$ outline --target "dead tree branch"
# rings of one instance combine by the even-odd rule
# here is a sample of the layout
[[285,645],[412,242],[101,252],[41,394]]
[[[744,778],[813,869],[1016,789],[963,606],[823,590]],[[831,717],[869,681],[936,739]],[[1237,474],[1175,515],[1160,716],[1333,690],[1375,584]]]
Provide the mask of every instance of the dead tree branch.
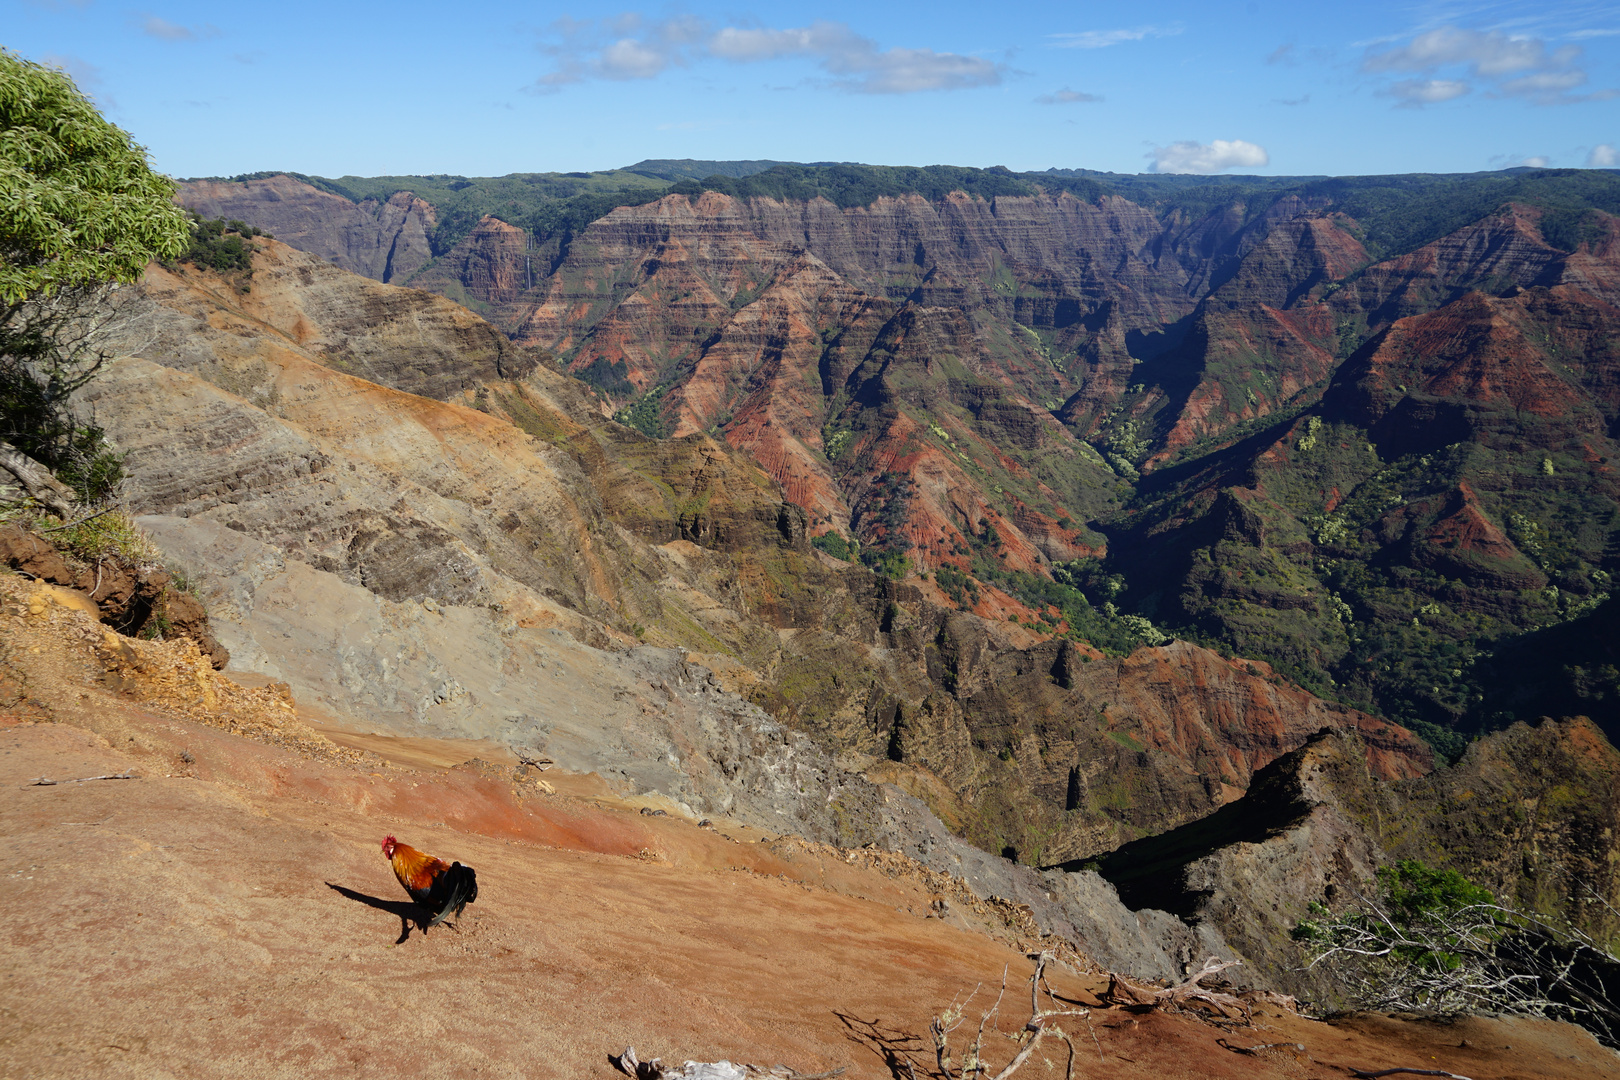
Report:
[[77,493],[56,479],[45,465],[20,451],[8,442],[0,440],[0,468],[14,477],[26,493],[47,510],[64,520],[71,518],[73,513],[72,505],[77,499]]
[[1002,989],[993,1006],[982,1015],[974,1040],[962,1053],[959,1067],[953,1071],[948,1036],[961,1025],[963,1012],[972,995],[959,1008],[954,1005],[933,1019],[930,1029],[933,1036],[940,1073],[947,1080],[1007,1080],[1035,1053],[1043,1038],[1049,1034],[1063,1041],[1069,1050],[1065,1077],[1072,1077],[1074,1046],[1068,1034],[1054,1021],[1071,1017],[1089,1019],[1091,1009],[1041,1008],[1040,991],[1044,984],[1050,1004],[1059,1004],[1044,976],[1046,965],[1055,961],[1055,953],[1043,952],[1031,956],[1037,965],[1030,978],[1031,994],[1031,1014],[1021,1031],[1008,1037],[1020,1043],[1018,1051],[1004,1067],[994,1073],[983,1057],[983,1043],[986,1027],[998,1009],[1005,991],[1005,970]]
[[42,776],[19,786],[23,788],[35,786],[53,786],[102,780],[125,780],[138,778],[132,769],[119,774],[93,776],[59,781]]
[[1214,1008],[1223,1018],[1252,1024],[1252,1016],[1248,1004],[1235,995],[1202,987],[1202,981],[1242,962],[1223,961],[1211,956],[1200,970],[1181,983],[1165,988],[1140,986],[1114,971],[1109,973],[1109,985],[1102,997],[1114,1005],[1147,1007],[1175,1011],[1195,1001],[1202,1002]]
[[768,1068],[748,1063],[688,1061],[678,1067],[666,1066],[657,1058],[644,1062],[639,1060],[632,1046],[627,1046],[624,1052],[617,1056],[609,1055],[609,1061],[622,1073],[640,1080],[831,1080],[847,1071],[848,1065],[833,1070],[810,1074],[802,1073],[780,1063]]

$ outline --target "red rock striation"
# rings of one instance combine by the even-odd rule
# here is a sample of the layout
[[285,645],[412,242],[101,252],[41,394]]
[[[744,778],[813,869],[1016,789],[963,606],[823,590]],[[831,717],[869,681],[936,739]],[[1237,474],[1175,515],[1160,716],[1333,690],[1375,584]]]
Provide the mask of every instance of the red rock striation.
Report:
[[468,237],[411,281],[412,286],[432,290],[474,308],[497,324],[505,322],[538,280],[531,254],[531,238],[528,232],[486,214],[478,223]]

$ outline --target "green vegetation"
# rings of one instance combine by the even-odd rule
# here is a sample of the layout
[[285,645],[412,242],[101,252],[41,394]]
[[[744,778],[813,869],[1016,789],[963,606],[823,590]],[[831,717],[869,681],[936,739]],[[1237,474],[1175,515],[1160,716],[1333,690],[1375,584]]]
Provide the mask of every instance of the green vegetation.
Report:
[[[617,411],[614,415],[615,421],[633,428],[652,438],[658,439],[667,438],[667,429],[660,411],[662,400],[670,384],[661,384],[642,396],[632,404]],[[625,380],[625,386],[631,385]]]
[[[136,524],[133,516],[122,508],[114,508],[63,526],[53,524],[53,518],[33,510],[25,509],[6,512],[4,517],[44,533],[56,548],[88,563],[107,558],[117,558],[129,564],[152,563],[160,558],[160,552]],[[176,585],[184,591],[195,591],[187,580],[184,585]]]
[[146,154],[125,132],[105,120],[65,73],[40,66],[0,49],[0,302],[10,305],[61,290],[136,279],[152,256],[179,255],[187,239],[185,212],[172,203],[173,182],[150,169]]
[[901,552],[891,549],[881,549],[861,548],[858,553],[861,563],[880,576],[896,580],[902,580],[909,576],[912,569],[912,560]]
[[190,232],[186,214],[172,203],[174,183],[150,169],[144,150],[102,117],[66,75],[0,50],[0,439],[48,467],[90,504],[110,496],[122,475],[121,461],[97,427],[77,424],[67,409],[70,396],[96,375],[109,356],[97,344],[97,331],[121,308],[116,283],[135,281],[152,257],[175,257],[185,249]]
[[1330,975],[1349,1005],[1356,1008],[1447,1013],[1486,1011],[1551,1017],[1580,1023],[1612,1047],[1620,1036],[1620,1012],[1604,985],[1620,968],[1620,958],[1574,926],[1506,905],[1453,870],[1434,870],[1412,859],[1379,870],[1379,895],[1361,898],[1339,913],[1313,903],[1310,917],[1293,928],[1293,936],[1310,958],[1309,966]]
[[811,545],[835,558],[848,562],[855,562],[858,558],[859,544],[846,539],[834,529],[811,538]]
[[[815,166],[785,164],[745,177],[714,175],[673,185],[671,192],[693,195],[706,191],[719,191],[738,198],[761,197],[783,200],[811,200],[822,197],[843,208],[868,205],[880,198],[917,194],[936,201],[958,190],[982,198],[1035,194],[1038,182],[1026,174],[1019,176],[1003,168],[979,169],[948,166],[877,166],[846,164]],[[1083,191],[1086,198],[1097,198],[1105,191],[1101,185],[1089,180],[1067,180],[1055,184],[1065,190]]]
[[251,271],[253,250],[252,237],[270,235],[239,220],[205,219],[193,215],[193,229],[190,244],[178,261],[221,272]]
[[[1572,213],[1578,219],[1589,207],[1620,214],[1620,175],[1600,170],[1549,169],[1444,175],[1422,174],[1327,179],[1303,185],[1297,193],[1303,198],[1326,196],[1334,201],[1334,208],[1354,217],[1365,228],[1368,250],[1376,259],[1405,253],[1476,221],[1508,202],[1520,202],[1553,210],[1559,219]],[[1566,225],[1554,224],[1560,240],[1547,239],[1568,251]]]

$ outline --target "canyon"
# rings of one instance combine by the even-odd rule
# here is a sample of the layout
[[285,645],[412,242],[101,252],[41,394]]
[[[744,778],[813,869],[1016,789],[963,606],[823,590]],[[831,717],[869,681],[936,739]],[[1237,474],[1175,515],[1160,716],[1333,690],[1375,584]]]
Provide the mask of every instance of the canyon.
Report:
[[[973,952],[1062,941],[1100,968],[1177,981],[1211,953],[1244,958],[1244,980],[1330,1006],[1335,988],[1304,971],[1287,933],[1312,907],[1374,888],[1378,868],[1403,857],[1461,871],[1496,894],[1600,930],[1620,881],[1604,850],[1620,820],[1612,581],[1620,507],[1613,471],[1620,414],[1620,220],[1595,196],[1575,214],[1530,192],[1428,236],[1356,209],[1355,193],[1315,184],[1161,197],[1022,178],[1010,194],[899,192],[850,203],[749,193],[750,176],[681,180],[550,232],[488,214],[470,223],[407,189],[355,200],[289,175],[183,184],[179,199],[201,214],[258,225],[249,272],[153,264],[106,341],[116,355],[74,405],[125,454],[125,505],[206,608],[212,663],[138,641],[71,670],[9,645],[0,660],[7,712],[37,759],[129,753],[207,782],[203,800],[248,798],[287,822],[342,805],[349,832],[380,813],[359,787],[369,772],[397,791],[387,813],[458,834],[512,874],[496,840],[669,864],[670,888],[704,892],[681,874],[744,865],[822,888],[846,856],[887,866],[912,886],[840,879],[833,892],[922,911],[947,887]],[[93,643],[92,619],[18,596],[6,638]],[[267,730],[226,714],[265,685],[286,753],[273,761],[218,736]],[[39,563],[39,535],[0,539],[18,572],[82,590],[85,567]],[[540,761],[558,804],[532,802]],[[41,720],[89,730],[83,746]]]

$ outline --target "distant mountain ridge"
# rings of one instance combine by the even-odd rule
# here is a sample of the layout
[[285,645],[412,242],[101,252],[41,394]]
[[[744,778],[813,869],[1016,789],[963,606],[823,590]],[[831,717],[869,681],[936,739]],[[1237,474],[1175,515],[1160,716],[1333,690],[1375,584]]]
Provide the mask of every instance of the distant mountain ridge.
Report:
[[[893,576],[922,582],[953,604],[1118,650],[1170,633],[1266,659],[1315,692],[1413,724],[1455,753],[1454,733],[1533,713],[1534,702],[1490,696],[1475,673],[1500,641],[1582,616],[1607,596],[1620,552],[1614,365],[1620,174],[1589,170],[1353,178],[1194,178],[922,167],[772,164],[765,170],[664,183],[633,172],[478,181],[441,177],[402,197],[399,178],[342,181],[360,203],[283,178],[186,189],[214,213],[285,231],[255,214],[319,207],[359,256],[413,247],[396,200],[415,199],[435,256],[396,280],[435,290],[484,314],[519,342],[552,352],[626,421],[655,436],[709,433],[750,454],[808,516],[811,534]],[[1578,676],[1600,720],[1614,699],[1602,664]],[[443,218],[502,201],[445,250]]]

